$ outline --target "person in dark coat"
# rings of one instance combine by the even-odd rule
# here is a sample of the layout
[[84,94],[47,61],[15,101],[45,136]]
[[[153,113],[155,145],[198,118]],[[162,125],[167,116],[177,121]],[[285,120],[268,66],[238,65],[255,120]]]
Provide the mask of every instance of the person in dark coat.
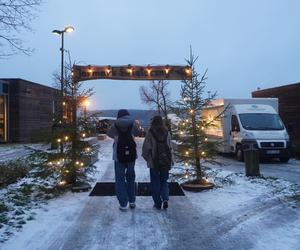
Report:
[[[117,115],[117,119],[113,125],[112,125],[107,134],[110,137],[114,139],[113,148],[113,156],[115,172],[115,183],[116,193],[120,206],[120,211],[127,211],[128,202],[131,209],[136,207],[135,202],[136,198],[135,191],[135,172],[134,168],[135,166],[136,154],[132,162],[122,162],[118,157],[118,151],[117,153],[118,146],[118,142],[120,134],[129,130],[130,135],[132,140],[134,141],[134,136],[137,136],[138,131],[133,119],[130,116],[129,112],[125,109],[120,109]],[[135,147],[135,141],[134,144]]]
[[[155,159],[155,155],[160,153],[157,148],[157,140],[160,139],[165,140],[171,152],[172,152],[171,143],[171,137],[166,126],[164,125],[163,120],[161,116],[154,116],[151,123],[151,126],[145,138],[142,149],[142,157],[147,161],[147,166],[150,170],[150,175],[152,196],[154,203],[154,207],[158,209],[162,207],[166,209],[168,208],[169,192],[168,180],[169,176],[169,171],[172,165],[168,166],[158,167]],[[171,159],[171,164],[173,164],[172,157]]]

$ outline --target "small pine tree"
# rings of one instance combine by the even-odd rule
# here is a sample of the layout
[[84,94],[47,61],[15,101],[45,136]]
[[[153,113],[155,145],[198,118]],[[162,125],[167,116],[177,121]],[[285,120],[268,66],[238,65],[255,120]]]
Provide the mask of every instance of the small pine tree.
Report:
[[[63,111],[58,112],[54,119],[54,126],[52,137],[52,144],[57,144],[58,148],[48,152],[46,158],[44,155],[44,162],[43,167],[50,168],[57,174],[60,185],[74,185],[79,182],[83,182],[87,181],[87,173],[93,170],[93,165],[91,164],[91,160],[98,152],[98,145],[90,145],[86,138],[91,135],[92,128],[89,126],[92,124],[93,116],[89,116],[84,118],[77,117],[78,109],[82,104],[82,100],[83,100],[89,97],[93,94],[93,89],[88,89],[86,90],[82,88],[82,83],[72,81],[71,64],[67,64],[64,79],[64,99],[60,100],[59,104],[63,103]],[[54,76],[57,80],[60,78]]]
[[192,70],[192,75],[191,79],[186,79],[182,81],[181,92],[181,100],[177,102],[177,112],[181,120],[178,125],[175,133],[178,142],[175,154],[180,162],[184,163],[184,172],[179,174],[180,177],[183,177],[190,182],[204,184],[206,183],[206,179],[203,178],[204,176],[202,165],[205,162],[215,162],[215,158],[217,151],[217,143],[210,142],[207,137],[205,131],[207,127],[212,125],[213,121],[209,121],[204,117],[201,116],[201,109],[209,104],[215,97],[217,93],[214,93],[210,96],[204,98],[204,90],[206,85],[207,75],[207,69],[201,77],[195,70],[195,64],[198,58],[194,56],[191,48],[190,53],[190,57],[186,61]]

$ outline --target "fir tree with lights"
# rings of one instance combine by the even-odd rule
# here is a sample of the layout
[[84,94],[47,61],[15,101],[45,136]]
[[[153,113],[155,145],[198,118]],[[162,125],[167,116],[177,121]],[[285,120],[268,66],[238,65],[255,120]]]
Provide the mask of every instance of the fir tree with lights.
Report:
[[[85,101],[93,94],[93,89],[83,89],[82,86],[83,83],[73,82],[70,64],[66,64],[70,67],[66,67],[64,79],[64,100],[57,100],[63,110],[55,113],[52,137],[52,145],[57,145],[51,150],[40,154],[42,160],[40,169],[42,172],[46,170],[57,177],[59,186],[78,186],[79,183],[88,183],[88,173],[94,171],[93,163],[97,158],[99,146],[96,144],[91,144],[89,138],[92,134],[94,129],[93,127],[95,114],[86,116],[86,110],[83,117],[78,117],[78,109],[83,106]],[[55,79],[59,80],[58,75]]]
[[207,162],[215,163],[215,157],[217,153],[217,143],[209,141],[205,132],[208,127],[213,125],[214,121],[217,117],[212,120],[209,120],[201,115],[201,109],[209,104],[215,97],[217,93],[214,93],[210,96],[204,98],[204,90],[206,86],[207,74],[207,69],[201,77],[195,69],[195,65],[198,58],[194,56],[191,49],[189,59],[185,59],[192,70],[190,79],[185,79],[182,81],[181,92],[181,100],[177,102],[177,111],[178,115],[181,119],[175,131],[177,143],[177,149],[175,152],[175,156],[182,163],[183,167],[179,169],[181,170],[177,177],[183,178],[186,183],[191,184],[208,185],[209,183],[206,178],[203,169],[203,164]]

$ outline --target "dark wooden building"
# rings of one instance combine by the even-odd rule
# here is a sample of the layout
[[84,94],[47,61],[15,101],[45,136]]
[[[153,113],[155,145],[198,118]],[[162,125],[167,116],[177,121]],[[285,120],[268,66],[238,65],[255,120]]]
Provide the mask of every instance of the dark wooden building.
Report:
[[291,128],[291,131],[289,132],[292,142],[300,142],[300,83],[296,83],[294,84],[286,85],[267,89],[259,90],[252,92],[252,97],[275,97],[279,99],[279,113],[285,125],[288,129]]
[[36,138],[44,133],[50,133],[52,125],[53,116],[56,105],[56,99],[59,95],[59,90],[46,86],[40,84],[17,78],[2,78],[0,81],[0,90],[3,89],[0,92],[0,141],[5,142],[29,142]]

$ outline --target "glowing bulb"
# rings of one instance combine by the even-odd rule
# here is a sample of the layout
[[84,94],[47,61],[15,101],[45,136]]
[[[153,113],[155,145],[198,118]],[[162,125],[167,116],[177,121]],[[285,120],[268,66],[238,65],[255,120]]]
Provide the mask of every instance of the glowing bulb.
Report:
[[148,66],[146,70],[149,77],[150,75],[151,77],[151,71],[152,71],[149,65]]
[[79,161],[76,161],[76,165],[79,165],[80,164]]
[[184,153],[187,155],[189,155],[189,152],[187,151]]
[[64,107],[66,104],[66,102],[61,103],[63,104]]
[[82,162],[81,161],[80,166],[83,166],[85,164]]
[[206,129],[202,126],[201,129],[202,130]]
[[65,141],[66,141],[70,138],[67,136],[64,137]]
[[205,155],[205,152],[203,151],[200,153],[203,155]]
[[128,75],[132,75],[133,71],[133,70],[130,64],[129,63],[127,70],[127,72],[130,74]]
[[195,112],[194,111],[192,108],[190,111],[191,114]]
[[60,137],[59,139],[58,137],[57,142],[60,143],[61,141]]
[[180,131],[180,134],[183,135],[183,131]]
[[66,185],[66,181],[61,181],[60,180],[59,185],[62,186]]
[[84,133],[83,132],[82,137],[86,137],[86,134]]
[[208,138],[205,138],[205,141],[208,141]]
[[165,69],[165,73],[168,75],[170,71],[170,69],[168,65],[167,65]]
[[111,71],[111,66],[108,66],[106,69],[106,74],[109,75]]
[[185,72],[187,75],[191,75],[192,71],[192,69],[191,68],[187,68],[186,67]]

